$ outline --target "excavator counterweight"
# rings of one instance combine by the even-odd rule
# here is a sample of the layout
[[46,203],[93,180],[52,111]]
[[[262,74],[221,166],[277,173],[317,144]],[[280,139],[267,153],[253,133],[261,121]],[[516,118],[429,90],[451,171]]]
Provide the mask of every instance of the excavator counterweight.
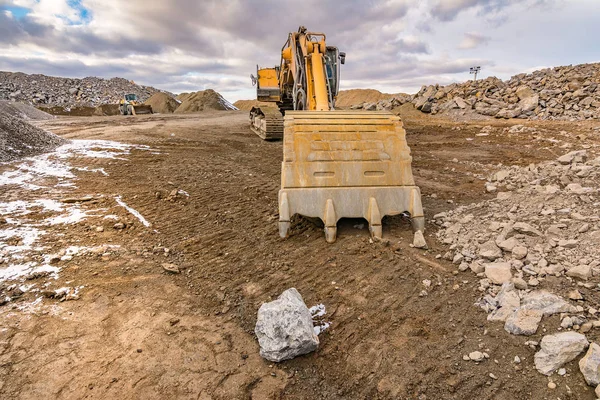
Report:
[[420,190],[415,184],[411,168],[412,159],[400,118],[388,112],[342,111],[334,109],[339,86],[340,65],[344,63],[345,55],[335,47],[325,45],[325,34],[308,32],[303,26],[298,31],[290,34],[283,48],[280,65],[274,68],[257,68],[257,77],[252,76],[253,83],[257,85],[257,100],[277,102],[279,112],[256,107],[250,111],[251,129],[264,139],[283,139],[283,157],[279,198],[279,231],[282,238],[288,237],[292,215],[297,214],[309,217],[318,217],[324,222],[326,241],[336,241],[337,230],[336,225],[340,218],[363,218],[367,220],[372,237],[382,238],[382,218],[386,215],[404,214],[411,218],[413,230],[424,231],[424,221]]

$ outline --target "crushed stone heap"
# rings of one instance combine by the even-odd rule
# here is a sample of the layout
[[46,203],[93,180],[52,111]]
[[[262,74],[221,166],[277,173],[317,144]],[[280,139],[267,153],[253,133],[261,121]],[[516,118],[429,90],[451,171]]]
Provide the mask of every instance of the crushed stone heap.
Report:
[[[72,78],[53,77],[39,74],[30,75],[18,72],[6,72],[0,71],[0,100],[13,100],[36,105],[70,107],[80,106],[89,107],[95,107],[102,104],[116,104],[126,93],[135,93],[142,102],[154,94],[162,91],[149,86],[138,85],[131,81],[121,78],[104,79],[95,77],[87,77],[82,79]],[[170,92],[166,94],[175,97]]]
[[506,81],[493,77],[444,86],[436,85],[423,86],[417,94],[410,96],[397,96],[392,99],[376,102],[356,104],[353,108],[360,108],[368,110],[388,110],[405,103],[410,102],[419,110],[425,113],[440,114],[455,112],[501,118],[516,118],[538,120],[573,120],[600,119],[600,63],[573,65],[545,69],[526,74],[519,74]]
[[31,156],[54,150],[57,147],[67,142],[58,136],[43,130],[33,125],[18,117],[12,116],[7,113],[0,111],[0,162],[5,162],[14,160],[19,158]]

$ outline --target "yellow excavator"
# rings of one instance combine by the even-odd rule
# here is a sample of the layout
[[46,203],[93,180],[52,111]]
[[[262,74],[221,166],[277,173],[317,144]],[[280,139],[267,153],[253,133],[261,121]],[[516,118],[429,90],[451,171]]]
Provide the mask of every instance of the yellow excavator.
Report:
[[257,68],[257,77],[251,76],[253,84],[257,85],[257,100],[277,103],[279,109],[254,107],[250,112],[250,123],[252,130],[265,140],[283,138],[283,156],[279,202],[279,233],[282,238],[288,237],[293,214],[320,218],[324,223],[325,237],[328,242],[335,242],[337,234],[337,223],[340,218],[365,218],[369,224],[371,235],[375,238],[382,238],[382,218],[387,215],[409,215],[414,232],[425,230],[420,190],[415,184],[411,168],[412,159],[400,118],[389,112],[343,111],[335,110],[335,101],[339,89],[340,67],[345,61],[345,53],[340,52],[337,47],[326,45],[326,34],[308,31],[302,25],[297,32],[290,33],[282,49],[280,65],[273,68]]
[[127,94],[119,101],[119,110],[121,115],[153,114],[151,105],[147,105],[142,103],[138,101],[137,95],[133,94]]

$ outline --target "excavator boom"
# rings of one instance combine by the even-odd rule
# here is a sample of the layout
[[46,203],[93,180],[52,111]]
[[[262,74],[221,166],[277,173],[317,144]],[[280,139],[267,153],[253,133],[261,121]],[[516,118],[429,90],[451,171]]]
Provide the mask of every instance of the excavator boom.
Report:
[[257,77],[252,77],[257,86],[257,100],[276,102],[280,111],[267,111],[263,108],[253,108],[250,113],[251,128],[264,139],[283,139],[283,156],[279,202],[279,232],[283,239],[289,234],[293,214],[319,218],[324,222],[326,241],[336,241],[338,219],[347,217],[367,219],[373,237],[382,238],[382,218],[386,215],[409,214],[414,231],[424,231],[424,221],[420,190],[415,184],[411,168],[412,159],[400,118],[388,112],[335,111],[335,102],[339,87],[340,65],[344,63],[345,55],[335,47],[326,45],[324,34],[308,32],[303,26],[298,31],[290,34],[282,50],[281,64],[277,67],[257,69]]

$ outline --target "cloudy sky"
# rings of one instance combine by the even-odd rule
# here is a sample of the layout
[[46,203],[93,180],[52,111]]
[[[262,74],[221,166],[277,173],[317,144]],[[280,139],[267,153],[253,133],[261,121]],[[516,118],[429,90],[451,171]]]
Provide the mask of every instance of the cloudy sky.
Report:
[[296,31],[299,25],[305,25],[309,30],[326,32],[329,45],[336,45],[348,55],[342,71],[342,88],[374,88],[386,92],[416,92],[422,84],[459,82],[469,79],[469,66],[481,65],[481,77],[494,76],[506,79],[515,74],[546,67],[600,61],[600,0],[306,0],[300,1],[268,0],[0,0],[0,70],[73,77],[98,76],[108,78],[118,76],[177,93],[213,88],[232,101],[251,98],[255,95],[248,76],[259,66],[273,66],[279,62],[280,50],[290,31]]

